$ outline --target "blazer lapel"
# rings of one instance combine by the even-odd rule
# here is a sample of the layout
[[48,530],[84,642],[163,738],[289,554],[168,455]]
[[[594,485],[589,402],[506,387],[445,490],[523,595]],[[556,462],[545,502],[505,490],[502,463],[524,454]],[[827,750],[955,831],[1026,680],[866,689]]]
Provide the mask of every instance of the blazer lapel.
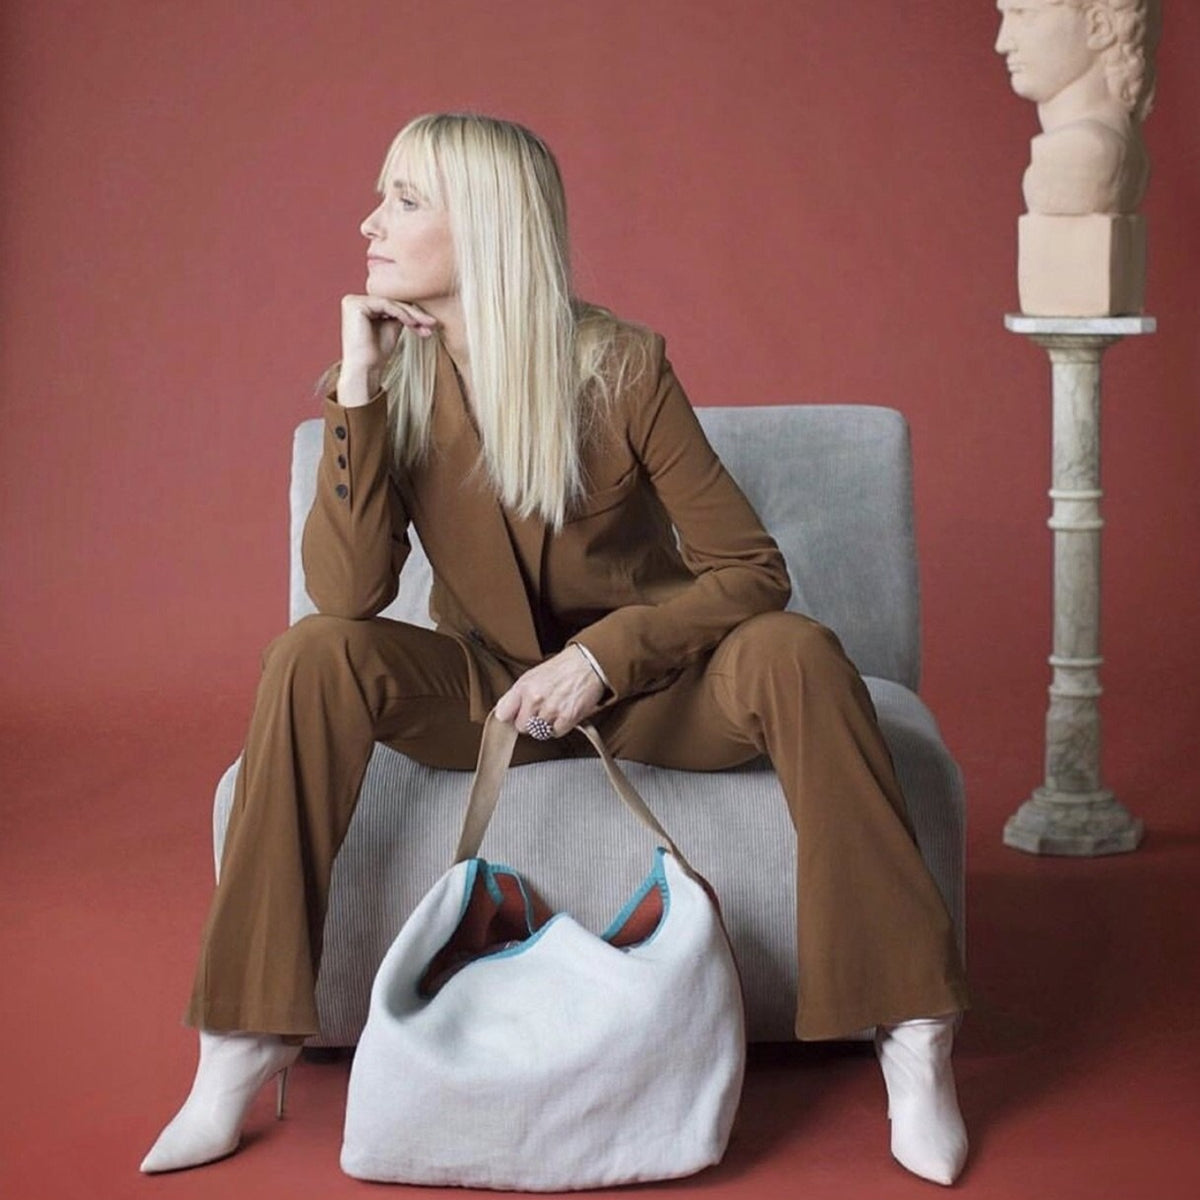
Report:
[[[439,340],[433,419],[433,445],[428,459],[413,473],[414,497],[419,510],[412,515],[434,571],[494,649],[526,662],[540,662],[542,654],[524,583],[501,505],[477,470],[481,446],[451,359]],[[538,548],[529,561],[536,563],[535,588],[540,586],[541,545],[545,530],[541,521],[513,521],[513,534]]]

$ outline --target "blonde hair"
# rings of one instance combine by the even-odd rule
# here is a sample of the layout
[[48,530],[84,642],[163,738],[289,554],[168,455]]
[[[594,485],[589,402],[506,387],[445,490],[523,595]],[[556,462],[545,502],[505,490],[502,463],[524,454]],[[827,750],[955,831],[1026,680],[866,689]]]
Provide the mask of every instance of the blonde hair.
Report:
[[[557,530],[586,489],[580,451],[606,401],[644,366],[646,338],[619,336],[626,327],[604,309],[575,300],[571,295],[565,195],[556,161],[542,139],[520,125],[481,115],[429,114],[414,119],[396,135],[386,155],[378,186],[383,192],[396,156],[403,153],[409,181],[449,215],[470,364],[472,405],[482,444],[480,467],[503,505],[521,518],[537,515]],[[405,329],[383,373],[397,465],[410,466],[429,453],[437,345]]]

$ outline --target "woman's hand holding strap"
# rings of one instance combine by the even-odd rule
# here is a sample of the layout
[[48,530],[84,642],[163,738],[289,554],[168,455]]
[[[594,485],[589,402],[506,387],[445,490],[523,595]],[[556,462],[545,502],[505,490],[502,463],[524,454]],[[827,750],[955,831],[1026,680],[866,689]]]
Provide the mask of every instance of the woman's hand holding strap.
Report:
[[520,733],[530,733],[530,721],[536,718],[547,724],[553,737],[562,737],[597,710],[605,691],[603,684],[584,656],[568,645],[564,650],[525,672],[497,702],[494,711],[497,719],[514,725]]

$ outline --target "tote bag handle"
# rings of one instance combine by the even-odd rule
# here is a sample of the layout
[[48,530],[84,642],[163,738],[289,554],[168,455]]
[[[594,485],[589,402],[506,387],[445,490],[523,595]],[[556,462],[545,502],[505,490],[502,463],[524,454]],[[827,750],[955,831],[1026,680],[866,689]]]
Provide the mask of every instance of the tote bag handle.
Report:
[[[458,863],[477,855],[498,801],[504,777],[510,763],[518,732],[514,725],[497,719],[490,712],[485,721],[477,764],[454,862]],[[685,873],[694,878],[699,878],[633,786],[617,765],[592,723],[582,723],[577,727],[597,752],[612,786],[628,808],[669,850]]]

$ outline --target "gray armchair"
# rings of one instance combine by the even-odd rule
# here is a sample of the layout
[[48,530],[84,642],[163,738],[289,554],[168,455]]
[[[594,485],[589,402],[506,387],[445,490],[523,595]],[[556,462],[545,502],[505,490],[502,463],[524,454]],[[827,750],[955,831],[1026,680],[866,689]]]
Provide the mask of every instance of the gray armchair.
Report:
[[[912,516],[910,444],[904,417],[892,410],[864,405],[702,408],[697,411],[711,442],[777,540],[789,564],[793,585],[791,608],[814,616],[836,630],[869,687],[907,798],[921,849],[963,937],[964,813],[961,775],[917,689],[919,679],[919,600]],[[718,895],[743,977],[750,1040],[791,1040],[795,993],[794,834],[780,786],[766,758],[729,772],[697,773],[625,763],[628,774],[692,863],[711,881]],[[376,745],[348,836],[335,864],[317,997],[323,1034],[310,1045],[354,1045],[365,1021],[374,971],[408,913],[451,861],[470,774],[425,768],[390,748]],[[482,853],[526,872],[552,906],[568,909],[588,927],[603,930],[650,868],[653,843],[610,791],[598,761],[574,760],[513,768]],[[315,610],[306,592],[299,553],[302,525],[313,499],[323,424],[314,418],[296,430],[291,487],[291,621]],[[383,614],[426,626],[430,567],[416,537],[396,601]],[[218,864],[238,765],[234,762],[217,787],[213,833]]]

